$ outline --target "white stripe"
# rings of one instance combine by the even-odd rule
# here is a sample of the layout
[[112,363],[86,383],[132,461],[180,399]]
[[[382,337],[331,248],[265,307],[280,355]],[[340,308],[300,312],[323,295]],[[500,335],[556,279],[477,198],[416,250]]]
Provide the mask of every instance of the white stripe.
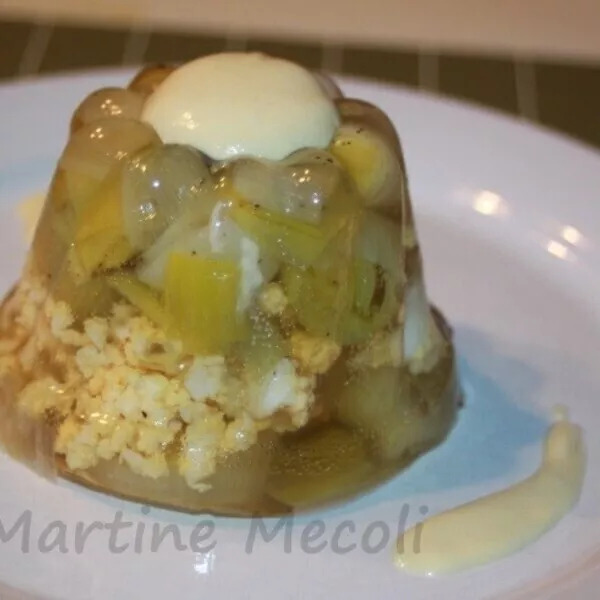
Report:
[[150,39],[150,32],[147,30],[139,30],[133,29],[129,35],[124,50],[122,60],[122,64],[127,65],[138,65],[144,63],[144,58]]
[[226,36],[225,51],[230,52],[244,52],[247,48],[247,37],[236,33],[233,33]]
[[322,58],[321,67],[324,72],[342,73],[343,69],[343,51],[340,46],[336,45],[323,44],[322,51]]
[[537,121],[539,116],[538,108],[537,89],[534,66],[531,62],[520,60],[515,61],[515,82],[517,101],[517,105],[520,115],[530,120]]
[[36,74],[40,69],[44,55],[47,49],[53,30],[53,25],[49,24],[36,24],[30,33],[26,46],[24,50],[19,64],[18,71],[18,76],[24,76]]
[[438,54],[422,50],[418,54],[418,83],[420,88],[430,91],[439,91],[439,61]]

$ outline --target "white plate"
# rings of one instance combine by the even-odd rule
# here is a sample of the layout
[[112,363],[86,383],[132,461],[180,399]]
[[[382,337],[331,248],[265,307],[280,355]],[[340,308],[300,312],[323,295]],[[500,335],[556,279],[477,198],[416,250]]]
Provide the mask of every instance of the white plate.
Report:
[[[152,553],[148,533],[153,524],[176,526],[186,544],[198,518],[156,509],[144,514],[140,505],[120,501],[62,482],[50,484],[4,456],[0,457],[0,518],[6,531],[26,509],[32,511],[29,552],[21,549],[22,534],[0,543],[0,580],[12,589],[43,597],[67,599],[100,598],[224,598],[390,598],[463,600],[568,597],[592,597],[600,536],[600,379],[600,256],[598,245],[600,238],[600,155],[556,136],[489,112],[393,87],[349,80],[344,85],[348,95],[365,98],[381,106],[394,119],[403,141],[424,251],[431,295],[454,324],[467,403],[448,442],[416,463],[409,471],[375,492],[338,508],[294,519],[290,554],[284,551],[283,531],[268,544],[259,537],[251,554],[244,549],[252,526],[249,520],[215,519],[214,548],[206,553],[175,549],[171,537]],[[536,469],[551,406],[564,402],[588,433],[589,465],[583,497],[575,510],[539,542],[504,560],[457,576],[435,579],[414,578],[397,572],[392,565],[393,539],[380,552],[369,554],[360,545],[367,526],[381,520],[395,538],[402,507],[407,504],[409,524],[419,519],[422,505],[433,513],[515,482]],[[45,80],[0,88],[0,286],[4,291],[18,275],[25,250],[13,208],[20,198],[45,187],[64,141],[67,124],[74,106],[89,90],[126,80],[123,71]],[[359,541],[357,549],[341,556],[328,548],[314,555],[302,551],[299,537],[309,520],[324,519],[328,543],[344,520],[352,520],[357,530],[341,542]],[[120,555],[109,551],[108,531],[93,531],[81,553],[74,543],[77,523],[112,522],[117,511],[134,524],[121,532],[118,542],[132,544]],[[67,553],[39,551],[40,535],[54,520],[63,522]],[[147,525],[140,554],[133,546],[135,528]]]

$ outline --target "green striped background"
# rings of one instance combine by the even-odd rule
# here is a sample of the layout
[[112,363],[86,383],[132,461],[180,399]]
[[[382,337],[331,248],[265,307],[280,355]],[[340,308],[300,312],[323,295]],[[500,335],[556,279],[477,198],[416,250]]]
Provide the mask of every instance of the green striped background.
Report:
[[176,32],[97,28],[59,24],[0,21],[0,80],[95,67],[103,67],[146,62],[177,62],[196,57],[204,53],[235,49],[259,50],[291,59],[313,68],[325,68],[336,72],[386,80],[482,104],[554,128],[596,147],[600,147],[600,64],[535,60],[512,56],[489,56],[423,52],[410,48],[383,48],[348,46],[331,46],[315,43],[301,43],[267,39],[241,38]]

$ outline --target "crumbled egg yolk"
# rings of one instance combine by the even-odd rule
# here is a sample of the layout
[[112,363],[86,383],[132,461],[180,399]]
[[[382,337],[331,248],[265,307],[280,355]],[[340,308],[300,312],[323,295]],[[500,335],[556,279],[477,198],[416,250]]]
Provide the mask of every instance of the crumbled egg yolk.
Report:
[[341,351],[341,346],[333,340],[328,338],[315,336],[299,331],[292,333],[291,339],[292,355],[296,360],[304,371],[318,374],[322,374],[328,371],[340,355]]
[[377,368],[387,366],[399,367],[402,363],[403,359],[403,331],[400,326],[389,332],[385,331],[376,333],[367,345],[353,356],[350,363],[352,367],[358,370],[365,368]]
[[[169,475],[169,467],[164,450],[178,438],[181,445],[176,467],[191,488],[203,492],[211,487],[206,481],[216,470],[218,461],[229,454],[246,450],[257,442],[258,433],[266,428],[280,431],[296,429],[307,423],[315,397],[316,375],[325,371],[339,355],[340,348],[332,342],[297,334],[292,358],[281,359],[272,372],[255,386],[251,394],[240,393],[244,386],[230,371],[223,356],[195,356],[183,375],[172,368],[185,360],[179,344],[166,339],[164,332],[128,304],[116,304],[110,316],[87,318],[80,332],[74,328],[74,318],[68,304],[53,300],[41,280],[27,273],[5,305],[4,317],[14,320],[11,344],[6,344],[6,360],[0,361],[0,376],[10,373],[17,359],[21,370],[32,379],[19,393],[18,404],[32,417],[41,418],[49,408],[62,418],[55,441],[55,451],[64,457],[69,470],[88,469],[105,460],[119,459],[137,474],[152,478]],[[35,367],[41,351],[47,351],[64,372],[60,382],[48,376],[35,378]],[[285,305],[279,289],[267,286],[276,304]],[[156,356],[151,352],[158,344],[165,352]]]
[[269,373],[259,385],[255,393],[251,395],[251,403],[249,407],[249,413],[257,419],[265,419],[274,415],[279,411],[288,411],[292,424],[296,427],[300,427],[307,422],[310,410],[314,402],[314,388],[317,380],[314,375],[305,376],[299,375],[293,362],[289,359],[283,358],[275,366],[272,373]]
[[264,312],[269,315],[276,316],[282,315],[288,305],[288,300],[281,285],[277,283],[270,283],[264,287],[258,298],[259,305]]

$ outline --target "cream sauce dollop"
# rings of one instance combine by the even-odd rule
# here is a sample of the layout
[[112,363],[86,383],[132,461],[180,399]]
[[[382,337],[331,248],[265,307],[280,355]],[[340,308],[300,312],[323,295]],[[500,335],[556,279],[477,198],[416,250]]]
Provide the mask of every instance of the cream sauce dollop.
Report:
[[586,460],[585,446],[581,429],[569,421],[565,410],[559,410],[556,416],[557,420],[550,428],[545,439],[542,463],[533,475],[512,487],[478,499],[430,518],[412,528],[399,538],[395,560],[397,566],[407,573],[428,576],[450,573],[481,565],[499,559],[515,552],[534,542],[565,516],[577,502],[583,485]]
[[170,74],[145,103],[141,119],[152,125],[164,142],[191,145],[217,161],[244,156],[251,156],[279,160],[302,148],[325,148],[330,142],[339,124],[339,116],[334,103],[313,74],[295,63],[257,53],[222,53],[203,57],[183,65]]

